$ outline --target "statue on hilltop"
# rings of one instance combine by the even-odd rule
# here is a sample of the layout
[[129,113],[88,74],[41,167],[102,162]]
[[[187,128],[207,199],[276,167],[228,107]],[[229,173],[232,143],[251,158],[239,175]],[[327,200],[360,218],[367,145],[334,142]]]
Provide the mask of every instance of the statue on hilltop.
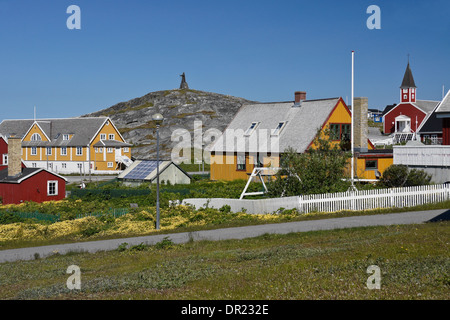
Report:
[[179,76],[182,78],[180,86],[180,89],[189,89],[187,82],[186,81],[185,74],[184,71],[182,75]]

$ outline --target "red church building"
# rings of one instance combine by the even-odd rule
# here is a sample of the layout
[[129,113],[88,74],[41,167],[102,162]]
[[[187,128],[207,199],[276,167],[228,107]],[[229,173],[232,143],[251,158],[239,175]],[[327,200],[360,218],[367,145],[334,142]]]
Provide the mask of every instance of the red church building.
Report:
[[439,103],[439,101],[419,100],[417,98],[417,88],[412,73],[409,62],[407,66],[400,89],[400,103],[394,106],[390,110],[386,110],[383,116],[384,134],[394,134],[394,142],[399,142],[411,140],[422,124],[433,112]]

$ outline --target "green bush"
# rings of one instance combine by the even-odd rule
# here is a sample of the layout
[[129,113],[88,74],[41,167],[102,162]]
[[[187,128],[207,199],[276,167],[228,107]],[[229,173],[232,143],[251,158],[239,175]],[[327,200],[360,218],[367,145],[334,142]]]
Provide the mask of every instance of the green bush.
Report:
[[431,180],[431,176],[422,170],[414,169],[410,170],[407,166],[403,165],[390,165],[384,172],[380,180],[380,184],[385,187],[389,188],[396,187],[405,187],[412,186],[429,185]]

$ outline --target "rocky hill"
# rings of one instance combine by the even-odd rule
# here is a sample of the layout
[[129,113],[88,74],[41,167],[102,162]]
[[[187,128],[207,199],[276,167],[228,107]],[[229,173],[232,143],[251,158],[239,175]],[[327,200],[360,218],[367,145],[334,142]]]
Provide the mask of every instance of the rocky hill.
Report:
[[226,95],[189,89],[176,89],[148,93],[141,97],[118,103],[108,108],[83,116],[109,116],[122,134],[126,141],[134,145],[132,152],[132,157],[143,159],[156,159],[156,133],[155,126],[152,120],[152,115],[158,112],[162,114],[165,119],[160,129],[160,149],[162,158],[170,159],[172,150],[180,142],[172,137],[172,133],[184,133],[189,132],[193,143],[194,135],[194,121],[201,121],[203,134],[209,129],[216,129],[222,132],[243,104],[252,102],[245,99]]

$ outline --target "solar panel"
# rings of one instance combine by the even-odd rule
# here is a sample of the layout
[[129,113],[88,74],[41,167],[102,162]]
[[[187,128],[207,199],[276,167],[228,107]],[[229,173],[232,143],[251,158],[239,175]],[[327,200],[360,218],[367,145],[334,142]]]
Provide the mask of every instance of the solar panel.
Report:
[[[157,161],[155,160],[150,160],[148,161],[142,161],[135,166],[129,173],[124,176],[124,179],[130,179],[143,180],[157,168]],[[163,163],[159,160],[159,164]]]

